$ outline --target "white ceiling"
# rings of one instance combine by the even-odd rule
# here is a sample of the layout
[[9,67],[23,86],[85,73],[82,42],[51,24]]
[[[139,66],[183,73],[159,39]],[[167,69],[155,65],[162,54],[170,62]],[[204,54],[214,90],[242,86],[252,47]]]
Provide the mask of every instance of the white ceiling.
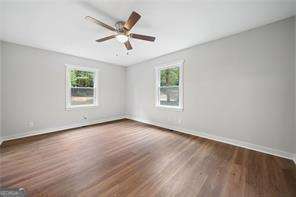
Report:
[[[254,0],[250,1],[244,0],[222,1],[224,0],[208,1],[186,1],[176,0],[172,1],[164,0],[152,1],[136,0],[90,1],[84,2],[62,1],[0,1],[1,11],[1,39],[7,41],[55,51],[87,58],[94,59],[125,66],[131,65],[149,59],[198,44],[230,35],[295,15],[296,11],[296,1],[274,0]],[[125,47],[114,39],[103,43],[97,43],[93,40],[112,34],[110,31],[84,20],[84,16],[89,15],[112,25],[118,20],[126,20],[132,11],[136,11],[143,16],[133,29],[134,33],[151,35],[157,37],[155,43],[148,42],[132,39],[131,43],[134,49],[127,56]]]

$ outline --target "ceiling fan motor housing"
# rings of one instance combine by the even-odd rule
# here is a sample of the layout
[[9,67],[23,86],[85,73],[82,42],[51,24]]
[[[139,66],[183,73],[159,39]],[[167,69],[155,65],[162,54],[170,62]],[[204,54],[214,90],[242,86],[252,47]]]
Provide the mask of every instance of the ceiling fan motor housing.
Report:
[[115,23],[115,26],[118,33],[125,33],[124,24],[126,23],[123,21],[119,21]]

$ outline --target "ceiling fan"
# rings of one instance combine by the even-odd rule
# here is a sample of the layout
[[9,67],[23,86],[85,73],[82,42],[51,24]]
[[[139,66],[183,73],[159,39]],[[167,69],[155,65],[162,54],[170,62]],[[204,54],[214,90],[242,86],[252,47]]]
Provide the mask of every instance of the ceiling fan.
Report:
[[92,17],[88,16],[85,17],[86,20],[90,21],[108,29],[109,30],[110,30],[117,33],[100,39],[96,40],[96,42],[102,42],[115,38],[121,43],[125,43],[124,44],[127,50],[131,50],[132,48],[131,44],[129,40],[131,38],[137,39],[154,42],[155,41],[155,37],[137,34],[135,34],[130,32],[133,27],[141,17],[141,15],[134,11],[132,13],[126,22],[122,21],[119,21],[115,23],[115,28],[104,23]]

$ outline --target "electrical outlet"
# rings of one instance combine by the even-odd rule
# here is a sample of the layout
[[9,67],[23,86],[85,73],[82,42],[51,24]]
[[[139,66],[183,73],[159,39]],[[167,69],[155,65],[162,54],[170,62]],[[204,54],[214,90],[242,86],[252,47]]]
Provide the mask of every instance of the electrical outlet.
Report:
[[182,124],[182,119],[180,117],[178,120],[178,124]]
[[34,127],[34,122],[32,121],[31,120],[28,124],[28,125],[30,128]]

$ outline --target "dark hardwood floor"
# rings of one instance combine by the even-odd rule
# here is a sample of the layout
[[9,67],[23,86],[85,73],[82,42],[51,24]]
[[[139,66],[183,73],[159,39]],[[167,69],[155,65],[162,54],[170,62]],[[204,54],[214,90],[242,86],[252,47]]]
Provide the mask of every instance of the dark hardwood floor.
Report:
[[292,197],[296,197],[296,169],[293,161],[201,138],[174,132],[128,120],[124,120],[111,123],[92,126],[28,138],[4,143],[1,148],[1,187],[23,187],[30,196],[148,196],[178,196],[182,197],[201,196],[207,197],[228,196]]

